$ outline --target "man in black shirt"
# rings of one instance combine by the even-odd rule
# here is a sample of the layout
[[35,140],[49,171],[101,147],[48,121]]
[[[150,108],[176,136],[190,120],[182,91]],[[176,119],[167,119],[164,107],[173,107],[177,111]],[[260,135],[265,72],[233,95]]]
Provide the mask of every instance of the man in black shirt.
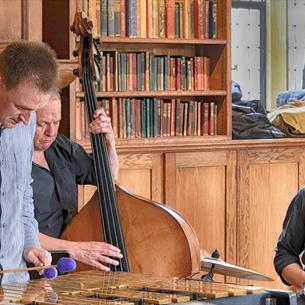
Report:
[[[71,141],[63,135],[58,134],[58,130],[61,118],[61,104],[59,95],[54,95],[46,106],[40,109],[36,113],[37,117],[36,130],[34,141],[34,152],[32,170],[33,184],[32,182],[34,203],[35,209],[35,217],[38,221],[40,234],[39,238],[42,246],[46,249],[51,250],[64,250],[68,252],[72,258],[106,271],[109,270],[108,264],[118,265],[118,261],[114,258],[123,258],[119,249],[109,244],[102,242],[74,242],[58,239],[68,221],[77,210],[77,198],[76,196],[78,183],[96,185],[93,158],[78,144]],[[89,131],[93,133],[104,133],[108,151],[110,167],[113,179],[117,180],[118,170],[118,158],[116,152],[113,132],[110,119],[105,113],[103,109],[99,108],[94,113],[95,120],[89,124]]]
[[[303,288],[305,281],[305,272],[303,269],[302,265],[305,261],[304,253],[305,245],[305,187],[299,191],[290,204],[283,224],[283,228],[278,241],[276,249],[276,254],[274,260],[275,269],[285,284],[294,286],[295,288],[299,289]],[[302,257],[300,258],[301,253]]]

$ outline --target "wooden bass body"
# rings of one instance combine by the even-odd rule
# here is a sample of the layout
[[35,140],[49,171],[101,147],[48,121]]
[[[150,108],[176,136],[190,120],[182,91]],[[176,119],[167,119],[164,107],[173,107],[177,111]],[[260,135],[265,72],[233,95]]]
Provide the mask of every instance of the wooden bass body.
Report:
[[[117,184],[116,188],[117,204],[131,271],[138,273],[147,273],[162,276],[186,276],[200,271],[200,249],[197,237],[193,229],[178,213],[166,206],[151,201],[138,196],[133,195]],[[98,201],[97,192],[72,220],[63,233],[61,238],[72,241],[105,241],[102,228],[100,208]],[[88,265],[80,264],[79,270],[86,270],[91,269]]]

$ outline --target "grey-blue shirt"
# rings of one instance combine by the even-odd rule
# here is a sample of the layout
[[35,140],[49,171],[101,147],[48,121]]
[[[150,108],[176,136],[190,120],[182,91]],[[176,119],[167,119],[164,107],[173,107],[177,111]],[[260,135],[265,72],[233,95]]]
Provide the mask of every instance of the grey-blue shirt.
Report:
[[[33,149],[33,138],[35,130],[35,115],[32,115],[32,119],[29,125],[25,126],[23,123],[19,123],[15,128],[7,128],[2,131],[0,139],[0,167],[2,180],[0,190],[0,201],[2,213],[0,219],[0,262],[3,269],[22,268],[26,266],[23,256],[24,248],[31,245],[39,245],[38,234],[38,226],[34,216],[34,211],[31,182],[32,182],[31,173]],[[30,279],[27,272],[22,273],[12,273],[4,274],[2,284],[17,282],[24,282]]]

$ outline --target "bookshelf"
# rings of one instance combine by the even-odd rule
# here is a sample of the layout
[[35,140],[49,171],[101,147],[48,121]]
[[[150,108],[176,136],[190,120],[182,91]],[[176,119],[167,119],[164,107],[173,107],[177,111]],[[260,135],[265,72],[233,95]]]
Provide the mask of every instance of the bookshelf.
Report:
[[[101,40],[102,64],[100,70],[100,82],[96,84],[98,103],[106,108],[111,117],[118,147],[132,142],[141,146],[159,145],[173,143],[186,145],[195,141],[202,143],[227,140],[231,139],[230,21],[231,2],[226,0],[144,0],[140,1],[130,0],[102,0],[100,1],[80,1],[79,4],[95,25],[94,34]],[[71,121],[75,122],[74,139],[86,147],[89,143],[81,84],[76,82],[74,116]]]

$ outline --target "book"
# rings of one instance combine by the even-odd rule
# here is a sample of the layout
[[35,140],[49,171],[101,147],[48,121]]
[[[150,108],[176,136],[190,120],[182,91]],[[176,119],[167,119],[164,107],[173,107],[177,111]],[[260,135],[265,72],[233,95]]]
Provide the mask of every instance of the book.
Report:
[[108,0],[101,0],[101,9],[100,13],[101,25],[101,29],[100,31],[102,36],[108,36]]
[[166,37],[170,39],[176,38],[175,37],[175,1],[173,0],[165,0],[165,7],[166,33]]

